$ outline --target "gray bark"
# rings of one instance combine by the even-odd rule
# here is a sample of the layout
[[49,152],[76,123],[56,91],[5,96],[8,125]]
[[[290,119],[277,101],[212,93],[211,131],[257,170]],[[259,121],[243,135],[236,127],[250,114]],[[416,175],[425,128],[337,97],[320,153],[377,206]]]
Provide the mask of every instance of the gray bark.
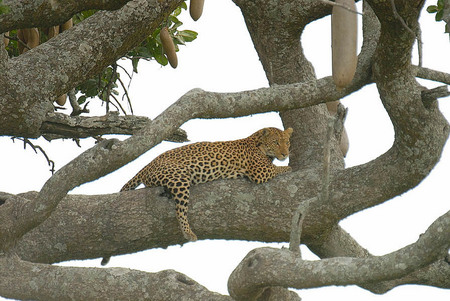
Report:
[[[123,126],[134,134],[124,141],[105,140],[85,152],[55,173],[38,192],[15,195],[0,192],[0,295],[14,298],[52,300],[58,290],[58,300],[73,298],[78,300],[99,299],[113,295],[119,298],[140,299],[143,295],[154,301],[165,295],[170,301],[185,295],[186,300],[228,300],[232,297],[213,294],[185,276],[172,271],[151,274],[123,269],[83,269],[51,266],[46,264],[73,259],[82,259],[121,254],[184,243],[176,222],[173,203],[162,196],[159,188],[96,196],[67,195],[73,188],[108,174],[136,158],[174,132],[186,121],[196,118],[219,118],[243,116],[262,112],[279,111],[285,125],[293,127],[291,163],[294,171],[261,185],[255,185],[246,180],[226,180],[195,186],[191,190],[190,223],[200,239],[217,238],[268,241],[289,241],[291,229],[291,218],[299,203],[316,196],[321,186],[322,150],[329,114],[322,104],[339,99],[372,82],[377,84],[381,100],[393,123],[396,135],[394,144],[386,153],[366,164],[345,169],[336,138],[331,138],[331,176],[329,198],[312,200],[303,222],[301,241],[323,259],[315,262],[303,261],[288,250],[259,249],[251,252],[230,278],[230,292],[233,298],[245,300],[294,300],[298,297],[285,289],[289,287],[305,288],[332,285],[357,284],[379,294],[401,284],[414,283],[450,288],[450,266],[444,261],[449,245],[449,213],[437,220],[415,244],[381,257],[373,257],[337,224],[351,214],[384,202],[418,185],[437,163],[450,131],[449,126],[436,105],[436,97],[447,95],[448,90],[428,91],[416,83],[415,74],[446,82],[449,75],[411,66],[411,50],[414,38],[398,17],[412,29],[416,28],[422,1],[395,1],[398,16],[394,14],[390,1],[369,1],[365,4],[364,41],[354,82],[347,88],[337,92],[331,78],[316,79],[313,68],[304,56],[298,39],[307,23],[331,13],[330,7],[319,1],[284,1],[281,10],[276,2],[237,0],[270,83],[272,87],[236,93],[214,93],[195,89],[187,93],[154,120],[108,116],[99,118],[63,117],[52,112],[51,100],[97,72],[144,39],[181,1],[134,0],[115,11],[99,12],[79,25],[19,57],[10,60],[0,49],[0,85],[0,134],[27,137],[52,134],[82,137],[103,132],[125,134],[122,123],[139,120],[139,127],[132,122]],[[37,18],[25,9],[13,8],[22,18],[13,27],[37,25]],[[60,23],[58,12],[43,6],[48,19]],[[97,8],[112,9],[105,1],[93,2]],[[1,15],[5,23],[12,22],[9,15]],[[0,25],[0,33],[11,25]],[[70,8],[67,16],[78,10]],[[48,62],[62,62],[57,66]],[[94,125],[103,118],[102,125]]]
[[75,14],[82,11],[91,9],[104,10],[116,10],[131,0],[118,0],[114,1],[96,0],[78,0],[64,1],[58,0],[54,1],[48,0],[33,0],[25,1],[3,0],[2,3],[9,8],[8,13],[0,14],[0,33],[16,29],[36,27],[48,27],[63,24]]
[[[104,116],[94,117],[86,117],[80,116],[72,117],[64,114],[56,113],[49,113],[42,125],[40,130],[43,137],[48,140],[67,138],[80,138],[95,137],[110,134],[122,134],[131,135],[144,127],[147,123],[151,121],[150,118],[138,116],[119,116],[117,112],[110,112]],[[166,138],[166,140],[176,142],[184,142],[188,141],[186,132],[181,129],[177,129],[172,135]]]
[[392,253],[382,256],[370,258],[343,258],[338,257],[316,261],[304,261],[294,253],[286,249],[259,248],[251,251],[242,261],[230,276],[228,285],[231,296],[238,300],[256,300],[265,287],[278,286],[300,288],[308,288],[332,285],[364,284],[366,282],[377,282],[381,280],[396,279],[408,274],[437,260],[441,260],[446,256],[450,241],[444,234],[450,232],[450,210],[434,222],[425,233],[421,235],[417,242]]
[[149,273],[123,268],[112,268],[108,269],[94,268],[63,267],[25,262],[16,257],[10,258],[0,258],[0,264],[2,268],[0,272],[0,291],[5,292],[3,296],[13,298],[40,300],[105,300],[184,300],[209,300],[218,301],[233,300],[230,297],[211,292],[191,279],[182,274],[172,270],[167,270],[156,273]]

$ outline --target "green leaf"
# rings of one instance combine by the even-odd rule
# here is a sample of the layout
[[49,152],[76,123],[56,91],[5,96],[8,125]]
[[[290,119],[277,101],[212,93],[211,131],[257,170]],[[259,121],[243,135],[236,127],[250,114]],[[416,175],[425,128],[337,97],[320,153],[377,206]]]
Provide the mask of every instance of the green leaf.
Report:
[[176,45],[177,44],[185,45],[185,41],[183,37],[181,35],[177,35],[175,38]]
[[85,95],[83,95],[79,97],[77,101],[79,103],[77,104],[82,104],[86,102],[87,98]]
[[198,34],[197,32],[190,30],[184,30],[182,31],[178,31],[178,35],[183,37],[184,41],[187,42],[191,42],[197,38]]
[[172,14],[175,16],[176,16],[180,15],[182,10],[181,7],[177,7]]
[[159,53],[160,54],[155,54],[155,56],[154,56],[156,61],[160,64],[164,66],[166,66],[168,63],[168,59],[163,54]]
[[428,6],[426,10],[427,10],[428,13],[434,13],[438,11],[438,7],[435,5],[431,5],[429,6]]
[[177,19],[179,18],[174,17],[176,16],[170,15],[168,18],[168,20],[175,24],[175,25],[180,24],[181,26],[182,22]]
[[441,21],[443,17],[444,10],[440,10],[436,13],[435,18],[436,21]]
[[437,5],[438,9],[440,10],[444,9],[444,4],[445,6],[444,1],[445,0],[438,0]]

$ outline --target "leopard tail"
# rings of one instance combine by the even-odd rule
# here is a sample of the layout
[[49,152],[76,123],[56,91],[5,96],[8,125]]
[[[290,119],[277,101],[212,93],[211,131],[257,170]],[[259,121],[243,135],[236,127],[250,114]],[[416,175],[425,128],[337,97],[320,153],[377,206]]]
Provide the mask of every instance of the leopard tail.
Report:
[[126,191],[135,189],[138,185],[139,186],[142,182],[141,178],[140,173],[138,173],[123,186],[120,191]]

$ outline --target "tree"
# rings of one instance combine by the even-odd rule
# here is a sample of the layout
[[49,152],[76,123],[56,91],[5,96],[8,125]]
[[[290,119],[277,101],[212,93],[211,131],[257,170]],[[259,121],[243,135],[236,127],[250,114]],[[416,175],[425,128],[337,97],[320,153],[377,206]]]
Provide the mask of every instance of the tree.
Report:
[[[231,299],[211,292],[182,274],[170,270],[152,274],[122,269],[86,269],[51,266],[47,264],[72,259],[95,258],[182,243],[171,204],[155,189],[96,196],[66,194],[74,187],[107,174],[134,159],[172,133],[185,122],[193,118],[213,118],[234,117],[269,111],[279,111],[284,125],[294,127],[290,163],[295,172],[258,187],[244,180],[219,181],[197,187],[191,191],[196,206],[191,206],[190,220],[200,239],[217,238],[269,241],[290,241],[292,213],[321,190],[324,140],[329,114],[322,104],[340,99],[374,82],[395,129],[396,139],[389,151],[366,164],[345,169],[336,136],[331,137],[331,175],[329,198],[311,200],[304,215],[301,241],[323,259],[316,262],[303,261],[295,250],[256,249],[249,254],[230,277],[229,285],[232,298],[248,300],[261,293],[261,299],[292,300],[299,298],[281,287],[301,288],[334,285],[357,284],[373,292],[382,293],[400,284],[415,283],[448,288],[449,265],[447,261],[449,217],[447,213],[435,221],[416,243],[385,256],[372,256],[338,225],[339,221],[354,213],[388,200],[418,185],[437,163],[450,128],[436,105],[436,98],[448,95],[446,89],[429,90],[417,84],[415,75],[448,84],[448,74],[410,65],[414,37],[409,29],[416,30],[423,1],[395,1],[395,11],[389,2],[367,1],[364,6],[363,30],[364,38],[356,76],[350,87],[337,91],[330,77],[316,79],[311,65],[304,56],[299,38],[306,24],[331,13],[330,5],[317,1],[295,1],[273,4],[265,2],[234,1],[241,9],[271,87],[234,93],[212,93],[196,89],[187,93],[154,120],[145,120],[142,128],[126,141],[104,140],[74,159],[51,177],[38,193],[13,194],[1,193],[1,256],[0,294],[7,297],[29,299],[97,299],[103,296],[114,296],[118,299],[158,298],[167,300],[185,298],[197,300]],[[33,138],[42,135],[58,119],[77,130],[77,121],[95,124],[96,117],[70,117],[53,111],[50,101],[96,74],[145,39],[181,1],[131,1],[118,10],[106,11],[86,20],[70,31],[15,59],[8,59],[3,50],[0,59],[2,66],[0,95],[1,129],[3,135]],[[17,28],[60,24],[81,8],[68,5],[61,11],[44,10],[39,18],[22,11],[23,21],[8,25],[8,14],[0,15],[0,32]],[[100,3],[73,1],[82,8],[117,9]],[[61,67],[49,66],[48,61],[61,61]],[[91,28],[103,28],[100,38]],[[130,117],[109,117],[124,122]],[[121,133],[115,125],[109,133]],[[92,67],[87,72],[82,66]],[[24,82],[34,84],[23,87]]]

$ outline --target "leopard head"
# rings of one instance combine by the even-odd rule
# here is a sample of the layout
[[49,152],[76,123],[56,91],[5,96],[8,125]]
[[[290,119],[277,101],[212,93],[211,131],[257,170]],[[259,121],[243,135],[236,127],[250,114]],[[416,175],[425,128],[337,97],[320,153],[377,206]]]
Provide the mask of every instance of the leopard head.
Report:
[[276,158],[279,160],[283,160],[287,158],[289,154],[290,141],[289,140],[293,130],[291,127],[283,131],[276,128],[265,128],[260,130],[253,135],[257,135],[257,147],[266,155],[271,158]]

